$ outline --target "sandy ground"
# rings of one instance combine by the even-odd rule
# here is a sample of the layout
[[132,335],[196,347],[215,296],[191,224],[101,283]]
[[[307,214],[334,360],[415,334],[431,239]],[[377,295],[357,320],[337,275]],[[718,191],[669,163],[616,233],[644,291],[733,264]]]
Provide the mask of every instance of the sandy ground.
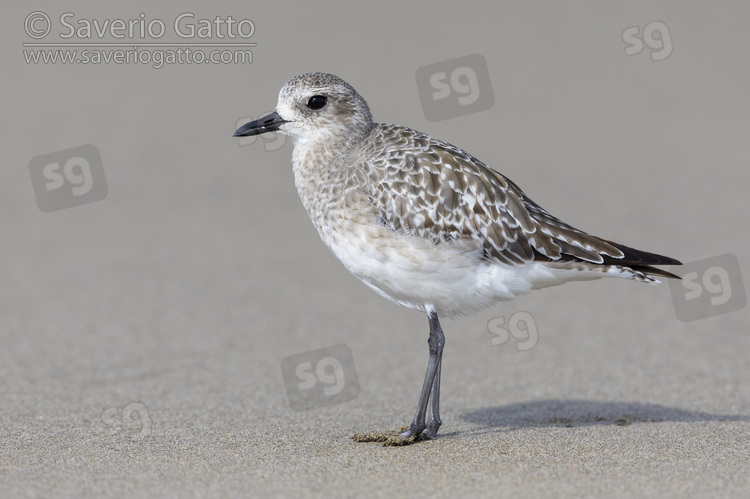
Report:
[[[664,2],[607,6],[588,1],[549,9],[515,4],[477,12],[466,6],[292,7],[272,2],[202,6],[185,4],[101,6],[95,3],[35,5],[55,23],[45,41],[62,42],[59,15],[71,11],[71,19],[163,19],[168,29],[180,13],[193,12],[195,19],[231,16],[255,22],[253,64],[175,64],[156,69],[147,64],[26,64],[24,22],[33,7],[4,7],[1,54],[3,71],[0,206],[0,497],[458,496],[565,496],[742,497],[750,494],[750,342],[748,309],[736,298],[747,281],[750,240],[747,229],[750,145],[748,7],[729,2],[701,6]],[[348,274],[320,242],[296,196],[290,166],[291,142],[259,140],[241,147],[231,136],[237,122],[273,110],[279,87],[293,75],[314,69],[342,75],[368,99],[376,119],[409,125],[464,148],[514,180],[537,202],[564,220],[600,236],[691,262],[733,254],[739,267],[718,259],[732,283],[731,309],[710,316],[688,302],[673,303],[674,289],[619,280],[574,284],[539,292],[465,319],[442,321],[447,339],[443,369],[443,427],[438,439],[399,448],[353,442],[353,433],[398,429],[412,417],[427,359],[427,318],[381,299]],[[488,109],[434,122],[426,120],[415,75],[419,67],[477,53],[486,60],[495,102]],[[107,186],[102,200],[41,212],[29,168],[34,158],[88,144],[98,148]],[[283,361],[291,357],[310,374],[324,358],[342,363],[312,377],[321,389],[345,376],[345,399],[327,407],[325,396],[299,401],[284,379]],[[673,47],[625,56],[632,33],[658,32]],[[698,264],[698,285],[710,295],[725,281],[699,281],[709,271]],[[520,317],[532,318],[536,341],[527,341]],[[679,311],[700,311],[697,320],[679,321]],[[501,324],[518,326],[503,338]]]

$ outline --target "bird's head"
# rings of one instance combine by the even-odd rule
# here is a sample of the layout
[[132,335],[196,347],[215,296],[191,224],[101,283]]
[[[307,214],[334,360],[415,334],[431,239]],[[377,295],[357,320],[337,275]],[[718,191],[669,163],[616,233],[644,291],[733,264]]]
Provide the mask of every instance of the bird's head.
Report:
[[320,73],[307,73],[293,77],[281,89],[275,111],[267,116],[243,125],[234,133],[236,137],[257,135],[273,131],[278,131],[292,137],[295,145],[302,142],[325,140],[334,142],[347,141],[365,136],[374,126],[372,116],[366,101],[344,80],[332,74]]

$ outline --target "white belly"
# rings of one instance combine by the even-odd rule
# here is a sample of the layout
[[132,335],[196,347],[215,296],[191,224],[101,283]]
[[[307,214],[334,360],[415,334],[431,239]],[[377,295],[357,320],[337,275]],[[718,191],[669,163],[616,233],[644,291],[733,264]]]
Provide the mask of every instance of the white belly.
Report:
[[552,270],[533,262],[525,265],[513,267],[484,259],[480,241],[466,241],[435,244],[424,238],[399,234],[385,227],[349,222],[334,227],[324,225],[318,229],[322,239],[333,253],[351,273],[383,296],[397,303],[418,310],[433,308],[442,316],[469,315],[500,301],[509,300],[531,291],[538,282],[558,280]]

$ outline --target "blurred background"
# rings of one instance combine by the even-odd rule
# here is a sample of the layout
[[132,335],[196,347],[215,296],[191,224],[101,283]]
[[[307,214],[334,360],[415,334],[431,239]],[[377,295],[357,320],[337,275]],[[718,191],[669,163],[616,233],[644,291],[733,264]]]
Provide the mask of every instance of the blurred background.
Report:
[[[427,360],[427,320],[422,314],[386,302],[352,277],[322,245],[297,196],[291,170],[292,141],[274,135],[241,140],[231,137],[238,125],[274,110],[280,86],[297,73],[320,70],[342,76],[368,100],[376,121],[404,124],[461,147],[513,180],[535,201],[570,224],[602,237],[692,263],[702,312],[686,321],[678,313],[692,308],[685,289],[608,280],[548,289],[463,319],[443,322],[447,340],[443,372],[444,432],[497,424],[497,420],[467,416],[487,408],[550,399],[657,404],[707,415],[750,414],[748,314],[743,301],[750,247],[748,234],[750,39],[747,28],[750,9],[744,2],[688,3],[676,2],[581,2],[547,5],[507,2],[491,5],[421,2],[362,5],[327,3],[157,3],[41,2],[3,7],[0,204],[0,422],[12,439],[22,432],[34,443],[45,430],[92,440],[132,431],[174,436],[215,431],[241,432],[246,438],[288,430],[331,432],[337,439],[371,427],[392,428],[410,420]],[[299,412],[291,410],[281,368],[283,358],[340,344],[349,346],[361,392],[342,404]],[[154,63],[152,54],[189,44],[252,43],[251,47],[223,47],[228,63]],[[149,62],[44,63],[44,51],[148,51]],[[117,19],[135,22],[135,37],[116,38],[110,30]],[[529,324],[510,320],[518,312],[529,314],[538,342],[523,348]],[[731,282],[730,308],[714,309],[704,298],[723,296]],[[167,30],[162,37],[139,37],[140,26],[158,28],[160,19]],[[143,403],[138,422],[123,420],[124,406]],[[248,36],[228,37],[229,15]],[[69,451],[64,445],[36,463],[40,466]],[[722,275],[699,262],[716,256]],[[248,49],[252,62],[229,60]],[[38,47],[30,43],[66,43],[66,47]],[[507,323],[521,328],[491,332]],[[82,47],[73,43],[120,44]],[[192,47],[207,55],[214,47]]]

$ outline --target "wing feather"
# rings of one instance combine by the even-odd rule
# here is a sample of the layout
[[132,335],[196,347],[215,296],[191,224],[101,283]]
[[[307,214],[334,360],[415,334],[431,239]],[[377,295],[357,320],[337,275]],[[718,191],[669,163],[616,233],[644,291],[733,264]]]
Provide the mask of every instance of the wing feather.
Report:
[[[593,236],[556,218],[526,196],[518,186],[504,176],[462,150],[405,127],[383,124],[375,131],[381,134],[381,139],[369,142],[382,147],[379,161],[368,161],[358,165],[356,178],[367,180],[357,187],[366,191],[385,225],[394,230],[431,239],[436,243],[465,238],[481,240],[487,257],[511,264],[521,264],[534,260],[557,261],[571,260],[596,264],[644,267],[657,264],[677,265],[677,260],[631,248]],[[389,149],[385,144],[398,144]]]

